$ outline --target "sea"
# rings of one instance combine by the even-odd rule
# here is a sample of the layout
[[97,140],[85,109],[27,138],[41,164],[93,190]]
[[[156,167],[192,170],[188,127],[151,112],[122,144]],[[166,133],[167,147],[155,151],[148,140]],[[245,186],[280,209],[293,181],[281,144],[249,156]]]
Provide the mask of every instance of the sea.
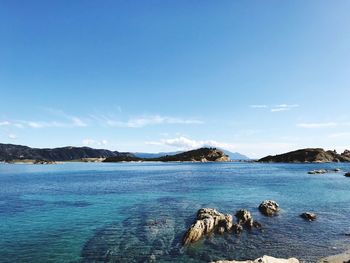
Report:
[[[350,179],[343,175],[350,170],[350,164],[340,163],[318,164],[270,164],[237,162],[221,163],[148,163],[67,163],[48,165],[10,164],[0,164],[0,262],[87,262],[188,262],[199,263],[226,259],[235,260],[254,259],[263,255],[286,258],[295,257],[302,262],[315,262],[322,257],[343,252],[350,248]],[[246,229],[240,234],[228,233],[222,234],[211,233],[196,243],[185,247],[181,243],[183,235],[195,219],[198,209],[206,207],[234,215],[238,209],[249,209],[254,219],[262,224],[262,229]],[[257,208],[263,200],[275,200],[281,208],[279,215],[274,217],[264,217]],[[340,172],[313,175],[307,174],[310,170],[340,168]],[[307,211],[317,213],[317,221],[309,222],[301,218],[300,214]]]

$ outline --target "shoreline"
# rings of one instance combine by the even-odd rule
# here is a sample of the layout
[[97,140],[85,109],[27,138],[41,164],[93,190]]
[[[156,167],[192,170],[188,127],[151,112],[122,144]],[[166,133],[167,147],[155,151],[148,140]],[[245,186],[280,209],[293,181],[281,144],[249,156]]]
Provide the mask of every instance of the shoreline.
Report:
[[317,263],[346,263],[350,262],[350,247],[348,250],[342,253],[334,255],[332,255],[322,258],[317,261]]

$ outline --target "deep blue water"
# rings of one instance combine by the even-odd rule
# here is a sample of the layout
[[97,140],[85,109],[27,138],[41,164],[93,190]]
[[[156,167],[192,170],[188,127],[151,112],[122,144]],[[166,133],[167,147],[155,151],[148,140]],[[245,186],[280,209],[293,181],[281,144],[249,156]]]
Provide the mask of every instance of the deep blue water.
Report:
[[[350,171],[350,164],[274,164],[240,163],[68,163],[55,165],[18,165],[0,164],[0,262],[153,262],[201,262],[221,259],[240,259],[255,258],[264,254],[281,257],[296,257],[304,261],[313,262],[324,256],[341,252],[350,246],[350,221],[350,178],[343,177],[344,171]],[[185,229],[192,223],[197,210],[202,207],[213,207],[222,212],[234,214],[236,210],[243,208],[249,209],[256,220],[263,224],[263,231],[246,231],[242,234],[211,235],[192,246],[184,248],[179,244]],[[279,216],[271,218],[264,217],[257,210],[258,204],[267,198],[278,201],[282,210]],[[341,167],[343,172],[321,175],[307,175],[308,170]],[[316,222],[306,222],[297,215],[305,211],[313,211],[319,215]]]

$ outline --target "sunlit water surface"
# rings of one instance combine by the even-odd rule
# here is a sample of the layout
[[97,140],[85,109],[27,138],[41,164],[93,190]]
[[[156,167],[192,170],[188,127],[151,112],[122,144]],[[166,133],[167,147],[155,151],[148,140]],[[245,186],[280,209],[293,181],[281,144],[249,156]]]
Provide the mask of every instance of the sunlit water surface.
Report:
[[[67,163],[55,165],[16,165],[0,164],[0,262],[204,262],[222,259],[242,259],[255,258],[265,254],[281,257],[296,257],[306,262],[314,262],[320,257],[341,252],[350,246],[350,179],[343,176],[350,168],[350,164],[269,164],[247,163],[108,163]],[[253,215],[263,226],[263,231],[246,231],[242,234],[211,235],[194,245],[184,248],[180,244],[184,232],[194,219],[197,210],[202,207],[214,207],[222,212],[234,214],[236,210],[243,208],[249,209]],[[256,208],[265,199],[277,200],[282,210],[279,216],[271,218],[263,217]],[[343,172],[321,175],[308,175],[307,171],[321,168],[341,168]],[[307,222],[298,216],[305,211],[312,211],[318,214],[317,222]]]

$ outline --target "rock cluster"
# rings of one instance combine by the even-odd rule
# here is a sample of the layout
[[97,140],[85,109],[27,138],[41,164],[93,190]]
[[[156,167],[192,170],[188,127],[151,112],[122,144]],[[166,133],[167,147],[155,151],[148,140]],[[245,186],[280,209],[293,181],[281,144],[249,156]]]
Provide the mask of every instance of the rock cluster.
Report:
[[274,216],[278,214],[279,210],[279,206],[276,201],[270,200],[264,200],[259,206],[259,211],[263,214],[267,216]]
[[228,214],[223,214],[212,208],[203,208],[198,210],[196,220],[190,227],[185,234],[182,241],[183,245],[187,245],[193,243],[197,241],[205,235],[212,232],[216,232],[222,234],[226,232],[233,232],[238,234],[242,232],[244,228],[251,229],[254,227],[261,228],[261,224],[258,222],[253,220],[251,213],[247,210],[243,209],[236,212],[235,216],[238,222],[234,224],[232,215]]
[[213,262],[211,263],[299,263],[299,260],[295,258],[284,259],[280,258],[276,258],[268,256],[265,255],[264,257],[258,258],[254,260],[239,261],[231,260],[233,261],[225,260],[224,260]]
[[183,244],[186,245],[198,241],[202,237],[207,234],[216,230],[220,233],[231,230],[233,223],[233,219],[231,215],[227,214],[223,214],[214,209],[210,208],[203,208],[198,211],[196,220],[191,226],[185,234],[183,240]]

